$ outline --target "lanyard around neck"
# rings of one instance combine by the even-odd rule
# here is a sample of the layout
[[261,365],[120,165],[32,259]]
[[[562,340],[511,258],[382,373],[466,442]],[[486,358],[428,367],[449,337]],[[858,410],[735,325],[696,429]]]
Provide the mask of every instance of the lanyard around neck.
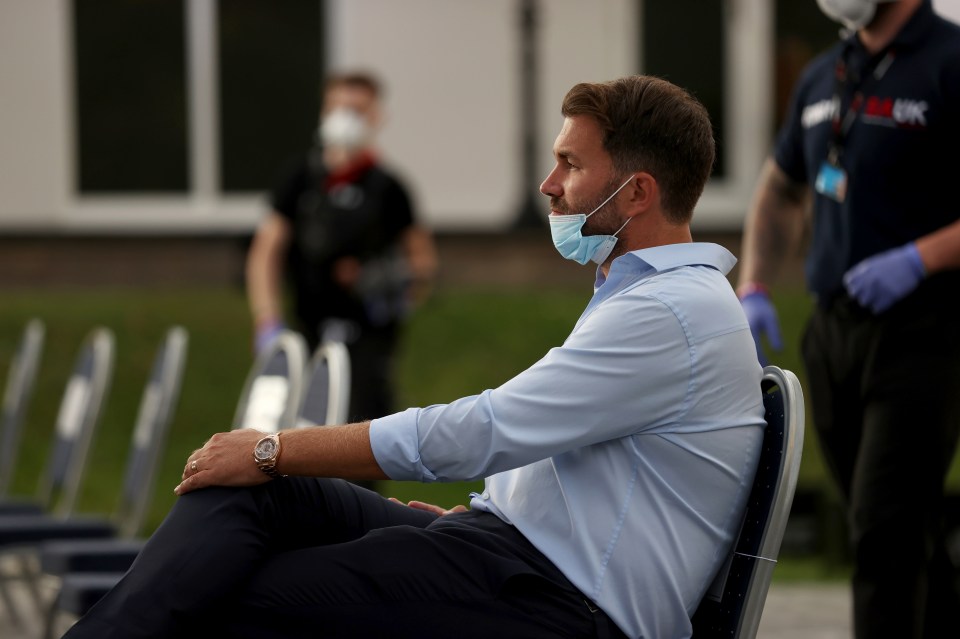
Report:
[[[893,48],[888,48],[885,53],[875,64],[867,65],[857,77],[851,77],[848,59],[853,45],[848,45],[836,63],[833,100],[835,108],[832,120],[832,135],[828,160],[837,165],[842,154],[847,136],[863,104],[864,98],[864,89],[871,83],[878,82],[893,64],[895,53]],[[852,93],[846,112],[842,111],[843,99],[847,93]]]

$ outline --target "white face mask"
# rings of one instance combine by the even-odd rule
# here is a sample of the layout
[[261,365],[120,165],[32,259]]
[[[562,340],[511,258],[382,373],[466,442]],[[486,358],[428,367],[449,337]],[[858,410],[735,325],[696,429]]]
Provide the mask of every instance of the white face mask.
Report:
[[370,137],[370,128],[364,117],[352,109],[341,107],[333,110],[324,117],[319,128],[318,136],[322,144],[326,146],[355,150],[366,146]]
[[825,15],[835,21],[839,22],[851,30],[858,30],[868,25],[875,15],[876,5],[879,2],[892,0],[817,0],[818,5]]

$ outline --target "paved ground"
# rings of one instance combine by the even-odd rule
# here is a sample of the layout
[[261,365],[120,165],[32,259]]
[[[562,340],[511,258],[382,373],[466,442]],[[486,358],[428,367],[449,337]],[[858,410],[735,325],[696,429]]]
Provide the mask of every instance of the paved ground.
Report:
[[768,595],[758,633],[758,639],[848,639],[852,637],[851,620],[851,598],[849,587],[844,584],[831,585],[773,584]]
[[[845,585],[774,584],[769,592],[757,639],[849,639],[852,635],[850,627],[850,594]],[[40,625],[34,618],[30,619],[28,628],[18,630],[12,626],[5,611],[0,611],[0,639],[41,639]],[[25,593],[15,588],[13,594],[21,604],[20,609],[27,611],[31,610]]]

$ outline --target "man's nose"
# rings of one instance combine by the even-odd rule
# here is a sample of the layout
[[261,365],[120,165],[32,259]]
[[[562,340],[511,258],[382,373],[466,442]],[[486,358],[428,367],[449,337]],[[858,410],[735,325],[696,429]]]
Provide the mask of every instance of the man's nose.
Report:
[[562,197],[562,189],[559,182],[554,179],[554,172],[551,172],[544,180],[541,184],[539,189],[542,194],[551,197]]

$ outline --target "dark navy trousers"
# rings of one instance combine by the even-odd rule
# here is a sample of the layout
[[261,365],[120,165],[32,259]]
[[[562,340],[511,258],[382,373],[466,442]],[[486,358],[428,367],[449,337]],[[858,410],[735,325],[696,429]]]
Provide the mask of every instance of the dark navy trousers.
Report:
[[121,582],[64,636],[73,639],[225,637],[480,638],[510,638],[623,636],[602,611],[592,612],[581,593],[518,531],[492,514],[474,511],[437,517],[390,501],[373,492],[340,480],[291,477],[244,489],[209,488],[181,496]]
[[918,291],[877,317],[844,295],[815,310],[804,334],[803,348],[813,419],[824,456],[846,506],[854,560],[853,590],[855,635],[860,639],[883,637],[915,638],[940,636],[941,628],[956,627],[956,611],[960,603],[957,590],[957,572],[946,551],[944,528],[944,484],[960,435],[960,324],[957,320],[957,277],[927,282]]

